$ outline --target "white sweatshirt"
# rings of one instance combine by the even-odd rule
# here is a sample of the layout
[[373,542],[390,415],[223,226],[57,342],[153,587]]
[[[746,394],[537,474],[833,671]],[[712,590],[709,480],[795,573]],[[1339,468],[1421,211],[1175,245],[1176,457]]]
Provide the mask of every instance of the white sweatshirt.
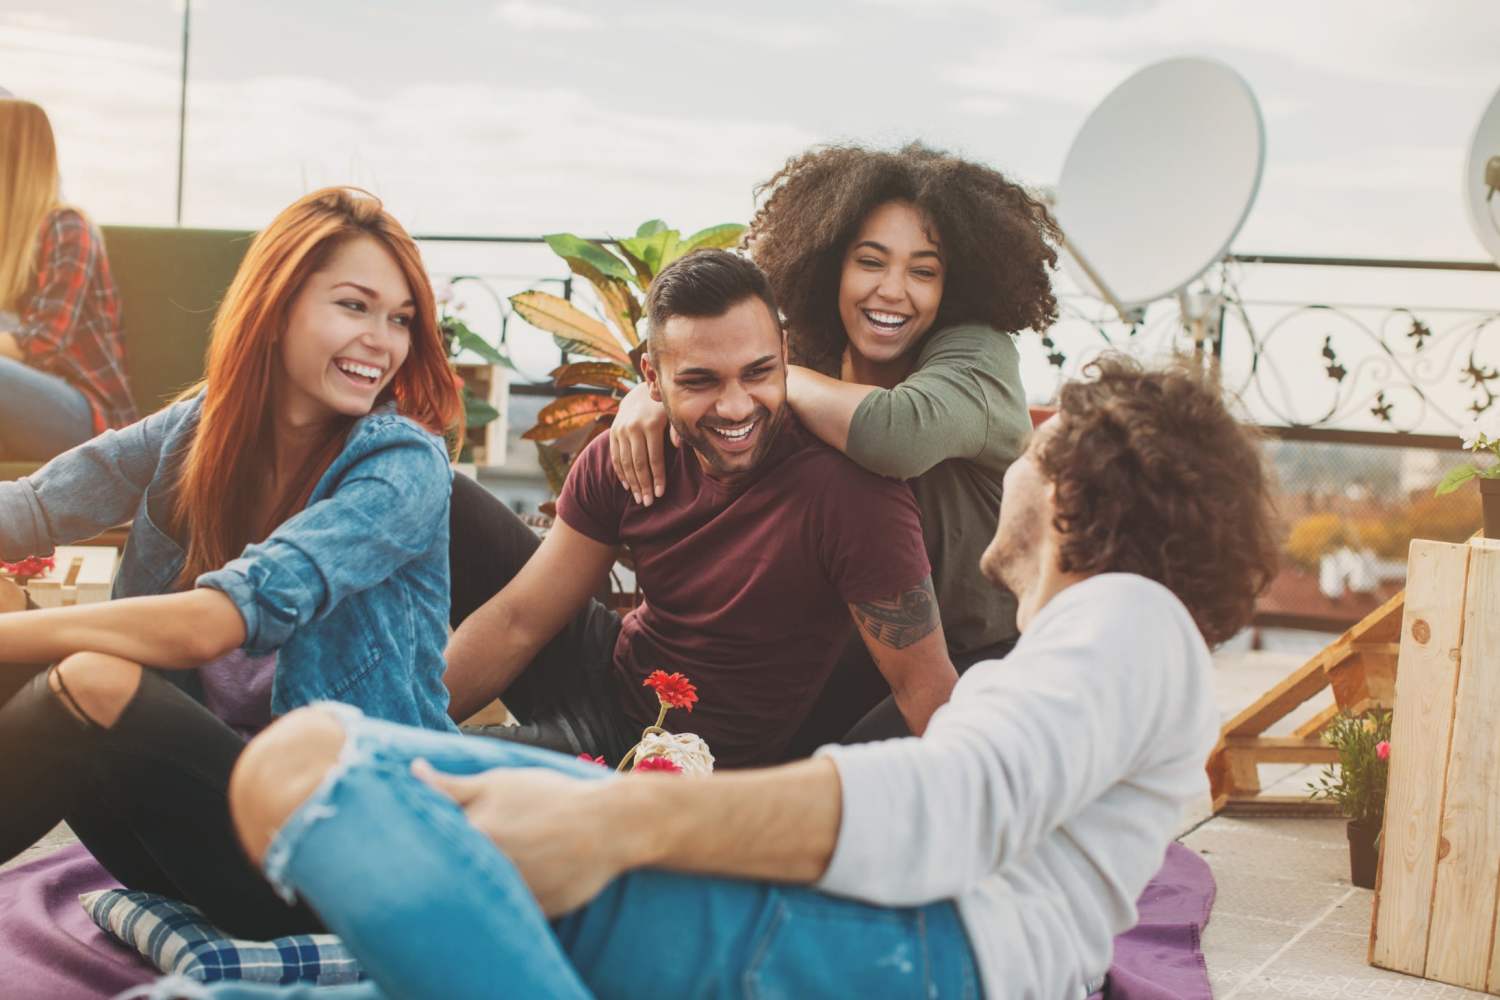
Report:
[[1136,899],[1160,866],[1187,803],[1205,789],[1205,761],[1219,735],[1208,648],[1184,606],[1169,590],[1140,576],[1106,573],[1065,589],[1040,610],[1008,658],[974,664],[960,680],[949,703],[936,712],[924,737],[819,750],[836,763],[842,785],[843,819],[833,858],[818,887],[830,893],[889,907],[955,899],[989,997],[1081,1000],[1110,964],[1113,938],[1136,923]]

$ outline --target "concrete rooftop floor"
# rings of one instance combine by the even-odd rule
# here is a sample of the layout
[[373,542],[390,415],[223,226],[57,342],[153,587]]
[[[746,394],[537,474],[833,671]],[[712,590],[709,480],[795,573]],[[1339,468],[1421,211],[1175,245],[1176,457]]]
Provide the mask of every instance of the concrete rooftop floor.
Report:
[[[1373,892],[1351,886],[1343,820],[1320,818],[1212,818],[1206,798],[1185,817],[1182,842],[1207,859],[1218,883],[1218,895],[1203,942],[1212,989],[1217,1000],[1397,998],[1483,998],[1483,994],[1367,966],[1366,962]],[[1306,659],[1302,654],[1259,652],[1221,652],[1216,658],[1216,684],[1221,715],[1228,719]],[[1320,768],[1285,765],[1261,768],[1262,785],[1284,795],[1301,794]],[[66,827],[59,827],[11,864],[22,864],[73,840]],[[1325,694],[1270,731],[1283,732],[1322,707]]]

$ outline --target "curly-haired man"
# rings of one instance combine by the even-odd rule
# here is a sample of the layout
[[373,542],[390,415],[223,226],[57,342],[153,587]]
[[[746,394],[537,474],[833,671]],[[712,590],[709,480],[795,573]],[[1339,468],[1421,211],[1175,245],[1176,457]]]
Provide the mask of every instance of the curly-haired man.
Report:
[[998,530],[982,561],[985,576],[1016,591],[1023,637],[1009,658],[974,665],[921,737],[824,749],[811,761],[709,777],[611,776],[601,769],[546,752],[403,729],[327,708],[302,709],[273,726],[242,757],[231,798],[244,842],[279,887],[303,896],[364,960],[373,979],[358,996],[488,996],[500,988],[524,996],[898,996],[1081,997],[1109,964],[1112,938],[1135,922],[1135,899],[1159,866],[1184,804],[1202,789],[1204,760],[1216,736],[1209,647],[1241,629],[1275,565],[1267,487],[1256,440],[1233,419],[1214,384],[1183,368],[1150,369],[1109,356],[1061,393],[1059,413],[1040,428],[1007,475]]

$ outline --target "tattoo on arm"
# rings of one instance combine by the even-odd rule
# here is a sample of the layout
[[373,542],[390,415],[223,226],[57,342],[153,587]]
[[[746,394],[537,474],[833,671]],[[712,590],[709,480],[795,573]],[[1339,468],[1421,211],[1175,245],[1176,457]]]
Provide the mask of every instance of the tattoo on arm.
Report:
[[861,630],[874,641],[895,649],[904,649],[932,633],[940,624],[939,612],[930,576],[915,587],[891,598],[856,604],[851,606],[854,617]]

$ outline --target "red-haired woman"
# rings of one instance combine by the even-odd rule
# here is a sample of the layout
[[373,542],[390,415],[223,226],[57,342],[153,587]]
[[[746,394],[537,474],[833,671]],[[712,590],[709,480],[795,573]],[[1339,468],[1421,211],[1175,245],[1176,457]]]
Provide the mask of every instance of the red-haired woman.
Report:
[[121,427],[135,420],[134,405],[126,383],[120,309],[102,239],[97,229],[79,209],[61,202],[56,147],[49,121],[41,106],[25,101],[0,98],[0,460],[44,461],[110,427]]
[[243,859],[228,822],[227,780],[246,737],[293,708],[319,699],[347,702],[378,718],[452,731],[442,679],[448,598],[448,504],[451,476],[443,432],[460,420],[460,404],[439,332],[431,289],[414,242],[373,196],[330,188],[299,199],[255,238],[215,320],[203,383],[160,413],[67,452],[27,479],[0,485],[0,559],[34,555],[134,518],[112,602],[0,616],[0,860],[11,858],[62,819],[122,884],[194,902],[231,933],[264,936],[317,926],[310,913],[286,906]]
[[[813,149],[793,158],[762,187],[769,194],[745,236],[750,254],[767,275],[785,318],[790,356],[786,399],[803,425],[823,441],[875,473],[909,481],[919,507],[950,657],[961,672],[976,661],[1003,657],[1017,641],[1015,596],[982,580],[978,560],[996,524],[1004,475],[1030,430],[1014,334],[1047,328],[1057,316],[1049,274],[1056,263],[1057,228],[1044,206],[999,171],[916,144],[890,152],[851,145]],[[610,432],[612,459],[622,484],[645,505],[662,494],[664,413],[642,388],[629,393]],[[841,736],[887,691],[859,642],[852,642],[792,750],[803,753]],[[900,716],[889,699],[849,737],[858,740],[906,735]]]

